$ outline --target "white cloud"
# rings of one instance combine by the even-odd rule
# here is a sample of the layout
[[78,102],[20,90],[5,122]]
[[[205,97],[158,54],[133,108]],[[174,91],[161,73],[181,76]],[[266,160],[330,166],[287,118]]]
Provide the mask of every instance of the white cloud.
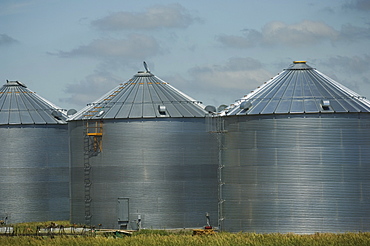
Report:
[[331,27],[321,22],[317,22],[306,20],[299,23],[291,25],[284,24],[283,22],[271,22],[263,27],[262,32],[263,37],[262,42],[266,44],[272,45],[276,43],[287,45],[300,46],[304,46],[310,44],[314,44],[322,42],[320,41],[330,40],[334,41],[338,36],[338,32]]
[[370,54],[365,54],[363,55],[345,56],[339,55],[331,57],[320,61],[320,68],[319,70],[340,83],[361,95],[366,96],[369,98],[370,92],[369,82],[370,74],[369,66],[370,62]]
[[0,16],[5,15],[10,15],[25,12],[27,12],[31,7],[40,3],[40,0],[20,0],[16,1],[0,1]]
[[363,11],[370,11],[370,1],[368,0],[351,0],[344,4],[343,3],[343,8],[348,9],[353,9]]
[[153,6],[149,8],[144,12],[139,13],[125,12],[124,11],[113,13],[105,17],[92,21],[91,24],[94,27],[101,30],[116,31],[130,29],[143,29],[170,28],[186,28],[194,22],[199,20],[199,18],[192,16],[184,7],[179,4],[171,4],[166,6],[162,5]]
[[6,34],[0,34],[0,46],[14,44],[19,42],[15,39],[11,37]]
[[263,38],[262,34],[258,31],[251,29],[246,29],[242,31],[244,32],[243,36],[231,35],[219,35],[217,38],[218,41],[227,46],[233,47],[236,48],[250,48],[258,45]]
[[354,56],[350,57],[346,56],[342,56],[338,55],[338,56],[331,57],[326,61],[322,63],[323,65],[334,68],[338,71],[359,75],[357,74],[369,73],[370,55],[366,55],[358,56]]
[[238,89],[245,88],[246,90],[250,90],[255,88],[265,81],[270,78],[270,74],[265,70],[263,69],[262,64],[258,61],[252,58],[246,57],[248,58],[230,58],[225,64],[199,67],[195,67],[190,70],[190,74],[192,75],[194,82],[199,83],[202,87],[209,88],[217,88],[217,90],[228,89]]
[[119,83],[123,81],[119,78],[107,72],[103,72],[95,71],[94,73],[87,76],[82,80],[76,83],[71,84],[67,84],[64,90],[66,94],[71,95],[67,98],[63,98],[58,101],[74,105],[82,108],[88,103],[90,103],[96,100],[112,89],[119,84]]
[[154,55],[160,53],[161,48],[157,41],[153,38],[149,36],[140,34],[132,34],[126,39],[98,39],[93,41],[89,44],[80,46],[70,51],[61,51],[55,55],[62,57],[74,57],[78,56],[87,57],[91,57],[101,59],[139,59],[141,60]]
[[189,70],[190,77],[186,79],[178,75],[168,78],[168,80],[173,85],[197,100],[199,100],[208,105],[208,103],[217,107],[222,104],[229,104],[240,98],[262,84],[266,80],[270,79],[271,75],[260,62],[252,58],[246,57],[235,57],[222,64],[207,65],[194,67]]
[[370,39],[370,28],[366,28],[354,26],[351,24],[344,24],[346,25],[342,25],[340,33],[339,40],[344,41],[354,42],[354,41],[366,39]]
[[249,48],[257,46],[269,46],[280,45],[292,47],[300,47],[318,44],[327,41],[334,42],[340,39],[346,38],[345,33],[349,33],[349,30],[353,30],[357,33],[358,30],[354,30],[351,25],[347,28],[343,28],[342,33],[322,22],[306,20],[295,24],[287,24],[277,21],[267,23],[260,31],[252,29],[245,29],[243,35],[239,36],[231,35],[221,35],[217,37],[218,41],[227,46],[235,48]]

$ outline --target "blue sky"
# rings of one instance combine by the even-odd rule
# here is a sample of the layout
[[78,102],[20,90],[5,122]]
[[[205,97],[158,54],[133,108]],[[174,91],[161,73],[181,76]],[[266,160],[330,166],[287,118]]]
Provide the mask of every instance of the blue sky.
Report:
[[217,0],[160,1],[114,0],[97,1],[91,0],[1,0],[0,8],[0,83],[5,84],[7,80],[18,80],[24,83],[33,91],[64,109],[74,108],[78,110],[95,100],[120,83],[129,79],[140,70],[144,70],[143,61],[147,62],[151,72],[183,92],[207,105],[231,104],[287,67],[295,60],[306,60],[308,64],[370,100],[370,0],[330,0],[324,1],[262,0],[258,1],[244,0],[221,1]]

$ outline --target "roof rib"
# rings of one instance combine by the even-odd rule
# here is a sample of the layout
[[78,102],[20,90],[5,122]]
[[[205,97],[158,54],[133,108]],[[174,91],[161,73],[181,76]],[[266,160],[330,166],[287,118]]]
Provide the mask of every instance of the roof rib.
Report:
[[66,118],[65,111],[43,98],[37,95],[36,93],[29,90],[26,85],[18,81],[7,81],[7,83],[0,88],[0,125],[21,125],[44,124],[66,124]]
[[[325,113],[364,112],[370,112],[370,101],[340,84],[332,79],[313,68],[307,65],[305,61],[295,61],[292,65],[270,80],[266,82],[261,86],[247,95],[237,101],[222,112],[221,115],[248,115],[271,114],[286,114],[309,113]],[[247,108],[243,107],[245,100],[250,106]]]
[[103,119],[141,118],[174,117],[204,117],[207,113],[203,104],[186,95],[169,84],[151,73],[147,68],[146,71],[140,71],[130,79],[116,87],[102,97],[70,117],[68,120]]

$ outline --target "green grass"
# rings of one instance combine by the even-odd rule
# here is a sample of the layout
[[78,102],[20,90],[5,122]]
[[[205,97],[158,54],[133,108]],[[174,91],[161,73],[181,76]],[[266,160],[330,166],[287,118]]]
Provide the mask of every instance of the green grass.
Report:
[[[286,246],[295,245],[305,246],[326,245],[346,245],[344,246],[370,245],[370,232],[348,233],[318,233],[310,235],[301,235],[290,233],[286,234],[274,233],[268,234],[246,233],[231,233],[221,232],[214,235],[202,236],[192,236],[192,232],[188,230],[171,231],[159,230],[141,230],[132,234],[132,236],[123,236],[122,238],[111,235],[107,237],[98,234],[94,237],[88,236],[56,236],[52,238],[48,236],[0,236],[0,245],[35,245],[39,246],[44,245],[74,245],[78,246],[91,245],[127,245],[131,246],[154,245],[163,246],[176,245],[199,246],[233,246],[237,245],[266,246],[272,245],[277,246],[282,245]],[[44,222],[42,223],[24,223],[15,225],[15,227],[28,228],[35,228],[38,226],[44,226],[51,223]],[[68,222],[58,221],[55,224],[70,226]]]

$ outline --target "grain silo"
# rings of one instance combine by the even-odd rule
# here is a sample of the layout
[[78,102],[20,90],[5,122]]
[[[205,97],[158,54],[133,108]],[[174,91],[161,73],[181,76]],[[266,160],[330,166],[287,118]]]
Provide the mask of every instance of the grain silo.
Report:
[[157,229],[170,228],[201,227],[207,222],[204,216],[207,211],[216,223],[217,217],[217,148],[214,136],[206,131],[205,117],[208,113],[202,104],[186,95],[151,73],[144,62],[146,70],[140,72],[70,118],[68,123],[69,127],[71,156],[71,222],[89,224],[106,228],[150,228]]
[[8,81],[0,89],[0,192],[0,219],[8,223],[14,223],[34,221],[63,220],[69,220],[69,169],[68,146],[68,130],[64,111],[47,101],[28,89],[26,85],[18,81]]
[[296,61],[288,68],[233,104],[223,113],[225,124],[221,150],[222,162],[220,169],[220,215],[219,222],[222,229],[227,231],[280,232],[310,233],[325,232],[370,231],[370,102],[364,98],[308,65],[303,61]]

